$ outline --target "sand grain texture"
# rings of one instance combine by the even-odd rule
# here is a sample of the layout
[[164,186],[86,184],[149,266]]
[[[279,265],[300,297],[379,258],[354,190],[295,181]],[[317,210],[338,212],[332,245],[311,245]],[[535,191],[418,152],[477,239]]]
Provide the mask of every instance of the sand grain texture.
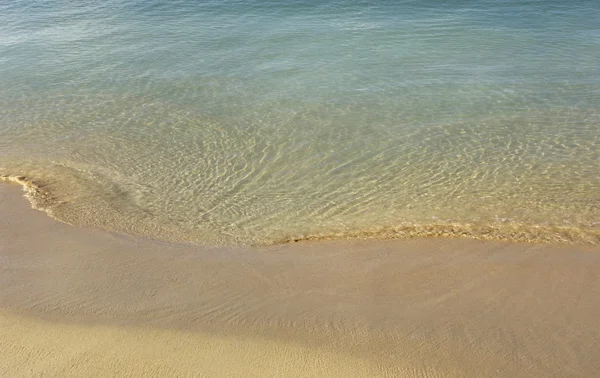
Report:
[[600,250],[583,247],[444,239],[302,243],[258,249],[208,248],[170,244],[65,225],[31,209],[16,185],[0,185],[0,376],[448,376],[489,376],[532,377],[594,376],[600,369]]

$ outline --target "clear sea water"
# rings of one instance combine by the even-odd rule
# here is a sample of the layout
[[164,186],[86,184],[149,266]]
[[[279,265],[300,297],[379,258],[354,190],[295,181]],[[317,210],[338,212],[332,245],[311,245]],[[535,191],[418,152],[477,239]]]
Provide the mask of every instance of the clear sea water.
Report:
[[285,1],[234,0],[180,1],[0,1],[0,175],[31,181],[33,205],[66,222],[169,240],[206,244],[265,244],[306,239],[347,238],[386,238],[437,235],[600,244],[600,2],[543,0]]

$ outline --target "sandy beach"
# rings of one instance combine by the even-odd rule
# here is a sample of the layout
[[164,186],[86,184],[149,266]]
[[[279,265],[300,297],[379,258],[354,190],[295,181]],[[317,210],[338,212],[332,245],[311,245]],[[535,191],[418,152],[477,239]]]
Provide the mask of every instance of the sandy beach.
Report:
[[600,369],[600,250],[587,247],[445,239],[300,243],[262,248],[209,248],[165,243],[65,225],[30,207],[18,185],[1,184],[0,197],[0,376],[212,376],[404,376],[411,377],[458,376],[538,377],[595,376]]

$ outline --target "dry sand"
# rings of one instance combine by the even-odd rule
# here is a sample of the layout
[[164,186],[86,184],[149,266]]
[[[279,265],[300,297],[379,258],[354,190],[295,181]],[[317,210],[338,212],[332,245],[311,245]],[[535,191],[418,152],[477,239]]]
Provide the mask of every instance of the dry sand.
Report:
[[582,247],[445,239],[303,243],[257,249],[216,249],[171,244],[64,225],[29,207],[18,186],[0,184],[0,375],[10,377],[45,376],[341,376],[500,376],[505,377],[596,376],[600,370],[600,250]]

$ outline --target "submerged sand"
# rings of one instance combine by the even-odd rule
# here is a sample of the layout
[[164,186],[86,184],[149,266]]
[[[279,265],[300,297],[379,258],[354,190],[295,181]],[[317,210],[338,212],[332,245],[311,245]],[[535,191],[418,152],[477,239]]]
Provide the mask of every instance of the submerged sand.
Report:
[[445,239],[301,243],[263,248],[210,248],[164,243],[62,224],[31,208],[17,185],[0,185],[0,376],[341,376],[523,376],[595,376],[600,367],[600,250],[586,247]]

